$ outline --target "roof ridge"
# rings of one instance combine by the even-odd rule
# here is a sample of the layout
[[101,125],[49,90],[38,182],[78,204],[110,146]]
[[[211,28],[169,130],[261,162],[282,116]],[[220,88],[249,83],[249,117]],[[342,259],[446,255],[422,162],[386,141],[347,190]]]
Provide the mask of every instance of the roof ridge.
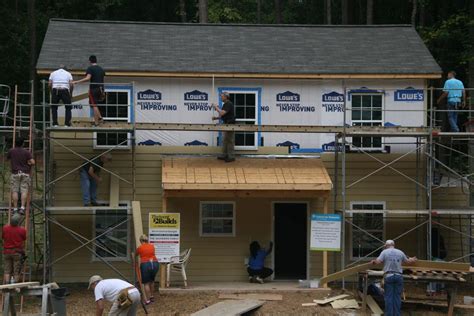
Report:
[[239,23],[241,24],[233,23],[193,23],[171,22],[160,22],[138,21],[119,21],[115,20],[111,21],[105,20],[91,20],[73,19],[55,18],[51,18],[50,21],[84,23],[123,24],[133,24],[156,25],[196,26],[201,27],[207,26],[222,27],[231,27],[229,26],[238,27],[280,27],[284,28],[289,27],[303,27],[326,28],[406,28],[408,27],[413,28],[412,24],[384,24],[362,25],[364,24],[356,25],[348,25],[334,24],[330,25],[326,24],[259,24]]

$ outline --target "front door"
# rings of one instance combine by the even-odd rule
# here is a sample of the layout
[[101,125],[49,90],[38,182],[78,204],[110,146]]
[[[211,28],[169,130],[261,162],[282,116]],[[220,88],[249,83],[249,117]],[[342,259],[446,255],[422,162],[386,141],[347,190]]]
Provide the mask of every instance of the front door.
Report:
[[274,203],[274,257],[275,279],[283,279],[287,280],[296,279],[307,279],[307,203]]

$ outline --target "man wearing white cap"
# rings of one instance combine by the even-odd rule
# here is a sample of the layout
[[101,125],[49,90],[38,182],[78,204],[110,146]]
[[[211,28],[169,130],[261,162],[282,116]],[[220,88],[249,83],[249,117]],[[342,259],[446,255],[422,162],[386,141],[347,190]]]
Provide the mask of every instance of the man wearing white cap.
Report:
[[395,248],[395,244],[393,240],[387,240],[385,244],[385,250],[382,251],[378,258],[372,261],[373,264],[384,264],[383,270],[384,272],[384,289],[385,311],[385,316],[396,316],[401,315],[401,295],[403,291],[403,279],[402,272],[403,274],[402,265],[404,263],[412,263],[416,261],[416,257],[409,258],[400,250]]
[[95,275],[90,278],[88,289],[94,290],[96,305],[96,316],[102,316],[104,309],[104,299],[112,303],[113,303],[108,315],[111,316],[133,316],[137,314],[137,310],[140,303],[140,293],[133,285],[125,281],[118,279],[103,279],[99,275]]

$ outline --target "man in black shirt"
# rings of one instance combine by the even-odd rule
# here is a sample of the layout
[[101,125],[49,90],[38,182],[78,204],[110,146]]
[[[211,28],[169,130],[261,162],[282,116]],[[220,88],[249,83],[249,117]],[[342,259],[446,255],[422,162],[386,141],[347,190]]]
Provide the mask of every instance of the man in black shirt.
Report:
[[[219,114],[211,119],[216,120],[221,119],[224,124],[235,124],[236,120],[235,119],[234,104],[230,101],[230,97],[227,92],[221,93],[221,98],[223,105],[221,109],[215,104],[212,105],[217,112]],[[225,161],[226,162],[230,162],[235,161],[234,149],[235,143],[235,133],[232,131],[223,131],[223,151],[224,155],[217,158]]]
[[102,67],[97,64],[97,58],[94,54],[89,57],[90,66],[86,69],[86,77],[73,83],[75,84],[83,82],[90,81],[89,90],[89,101],[90,105],[93,109],[94,117],[94,121],[96,126],[103,122],[103,118],[97,105],[102,103],[105,99],[104,82],[105,72]]
[[90,162],[89,162],[83,166],[80,170],[80,177],[81,187],[83,198],[83,202],[84,206],[97,206],[97,187],[98,183],[102,181],[100,174],[101,167],[103,167],[104,163],[111,161],[112,158],[110,154],[105,154],[95,158]]

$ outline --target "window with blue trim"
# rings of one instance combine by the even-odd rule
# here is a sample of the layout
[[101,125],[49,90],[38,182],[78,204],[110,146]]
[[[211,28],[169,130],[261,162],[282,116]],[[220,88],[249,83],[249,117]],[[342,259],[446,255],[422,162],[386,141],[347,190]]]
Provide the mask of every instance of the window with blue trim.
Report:
[[[235,108],[236,122],[239,124],[248,124],[255,125],[257,122],[257,94],[254,92],[248,92],[244,91],[242,92],[230,92],[230,99],[233,104]],[[257,133],[249,132],[235,132],[235,147],[253,148],[257,147]]]
[[[382,94],[352,94],[352,107],[351,111],[352,117],[352,126],[383,126],[383,101]],[[382,149],[382,137],[352,137],[352,145],[355,147],[367,150],[378,150]]]
[[[107,86],[105,91],[106,97],[104,103],[98,105],[104,121],[111,122],[130,122],[130,91],[127,89],[108,89]],[[95,146],[103,148],[118,147],[129,147],[130,134],[126,132],[98,132],[96,135],[96,139]]]

